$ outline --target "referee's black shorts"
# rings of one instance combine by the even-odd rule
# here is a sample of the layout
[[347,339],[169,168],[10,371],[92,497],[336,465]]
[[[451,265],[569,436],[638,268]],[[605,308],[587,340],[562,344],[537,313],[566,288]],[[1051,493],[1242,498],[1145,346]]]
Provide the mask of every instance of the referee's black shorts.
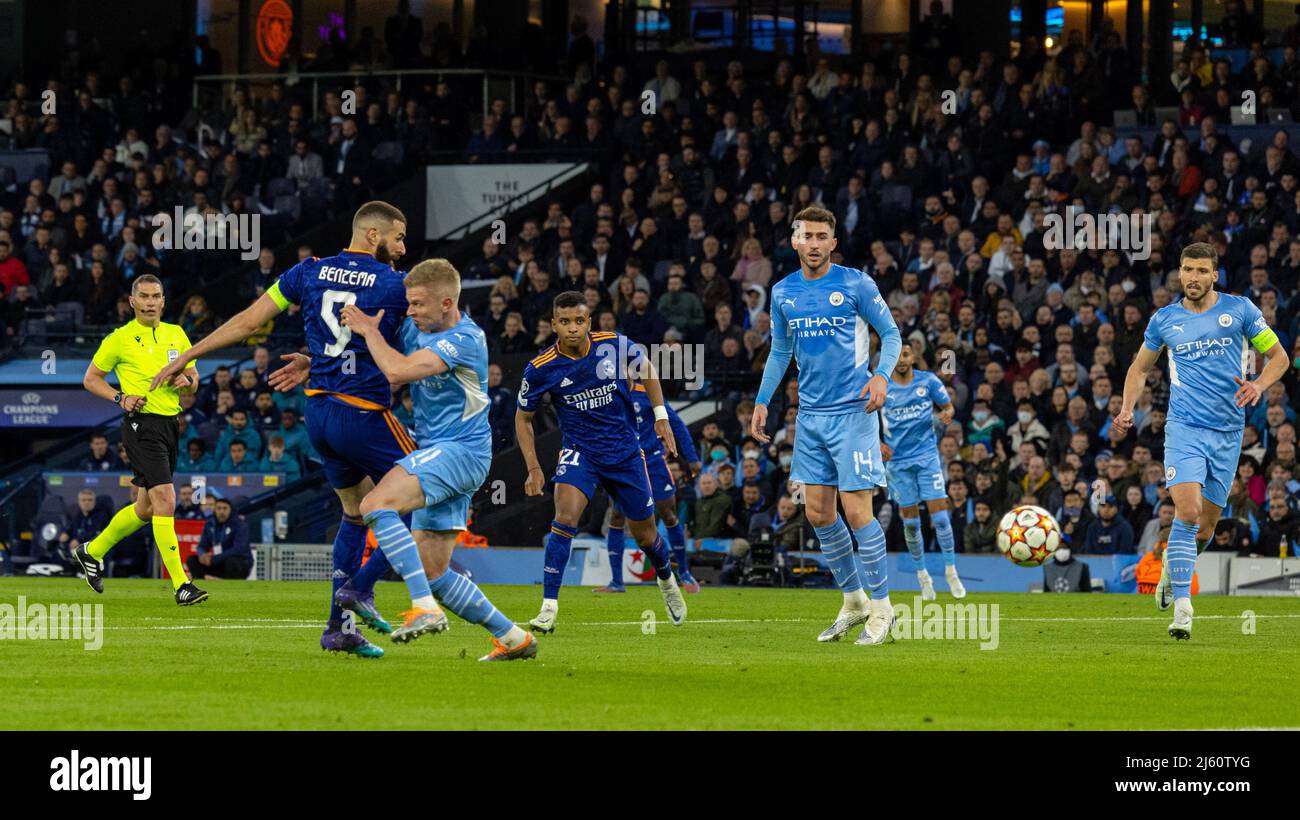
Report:
[[127,414],[122,424],[122,440],[134,474],[132,483],[146,489],[165,484],[171,484],[178,456],[179,427],[177,417],[135,412]]

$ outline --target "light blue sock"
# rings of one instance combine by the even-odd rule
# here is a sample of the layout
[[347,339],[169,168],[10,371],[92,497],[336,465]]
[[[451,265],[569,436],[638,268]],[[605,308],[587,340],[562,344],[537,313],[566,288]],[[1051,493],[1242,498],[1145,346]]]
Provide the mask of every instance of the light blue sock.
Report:
[[513,622],[502,614],[486,597],[475,583],[468,578],[453,570],[449,569],[438,578],[430,582],[430,588],[446,608],[469,622],[483,625],[495,638],[501,638],[514,626]]
[[671,527],[666,527],[668,535],[668,541],[673,558],[677,565],[679,576],[690,577],[684,530],[684,526],[679,519],[677,524]]
[[544,585],[544,599],[557,599],[571,550],[571,543],[577,532],[575,528],[564,525],[557,521],[552,521],[550,533],[545,542],[543,587]]
[[376,510],[365,517],[386,557],[406,583],[413,604],[432,595],[417,546],[411,533],[395,510]]
[[1174,599],[1190,597],[1192,580],[1197,556],[1196,545],[1196,537],[1199,527],[1199,523],[1188,524],[1180,519],[1175,518],[1171,526],[1166,553]]
[[843,519],[839,515],[831,525],[813,528],[823,553],[837,584],[844,593],[851,593],[862,589],[849,531]]
[[870,599],[877,600],[888,596],[888,576],[886,556],[885,535],[878,521],[873,518],[865,526],[855,529],[853,534],[858,543],[859,558],[863,583],[868,588]]
[[905,540],[914,565],[914,569],[919,572],[926,569],[923,558],[924,548],[924,538],[921,525],[921,519],[917,517],[904,517],[902,521]]
[[611,586],[620,587],[624,585],[623,570],[623,563],[625,532],[624,528],[611,526],[607,533],[607,550],[611,572]]
[[955,566],[955,546],[950,511],[945,509],[931,514],[931,518],[936,534],[936,539],[942,552],[945,566],[950,567]]

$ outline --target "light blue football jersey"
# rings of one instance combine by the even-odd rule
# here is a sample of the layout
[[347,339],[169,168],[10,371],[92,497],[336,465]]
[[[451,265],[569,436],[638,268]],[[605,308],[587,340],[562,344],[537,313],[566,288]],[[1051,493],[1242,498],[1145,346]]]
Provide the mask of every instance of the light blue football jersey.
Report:
[[892,450],[891,464],[904,464],[915,460],[931,458],[938,451],[934,427],[934,405],[948,406],[950,399],[942,382],[931,372],[913,369],[913,377],[910,384],[900,385],[893,380],[891,372],[888,382],[886,401],[883,410],[885,422],[884,439]]
[[806,279],[798,269],[773,285],[771,303],[772,349],[767,368],[783,370],[774,376],[766,369],[757,402],[768,404],[792,352],[799,369],[799,409],[804,414],[838,415],[862,410],[865,401],[858,396],[872,375],[869,326],[876,330],[882,341],[880,373],[891,372],[901,346],[901,336],[876,284],[860,270],[832,264],[827,274],[815,280]]
[[422,348],[431,350],[443,360],[449,370],[410,384],[417,442],[422,449],[436,441],[453,439],[475,448],[481,447],[490,458],[492,437],[488,414],[488,349],[484,333],[468,314],[463,313],[459,322],[447,330],[429,333],[421,332],[409,319],[401,328],[402,343],[408,355]]
[[1240,431],[1244,428],[1245,410],[1236,406],[1234,397],[1238,387],[1233,378],[1246,377],[1250,352],[1247,340],[1259,351],[1266,351],[1277,342],[1276,334],[1269,328],[1258,307],[1247,298],[1218,292],[1216,304],[1203,313],[1194,313],[1185,308],[1181,299],[1157,311],[1148,324],[1144,338],[1145,347],[1156,352],[1163,346],[1168,347],[1171,390],[1168,420],[1196,427],[1224,431]]

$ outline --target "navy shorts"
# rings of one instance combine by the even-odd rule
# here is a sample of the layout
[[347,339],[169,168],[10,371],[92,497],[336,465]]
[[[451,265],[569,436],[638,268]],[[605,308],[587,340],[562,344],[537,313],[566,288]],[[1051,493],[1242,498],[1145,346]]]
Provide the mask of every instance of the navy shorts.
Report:
[[309,397],[305,406],[306,428],[312,444],[323,459],[327,479],[334,489],[343,489],[355,486],[367,477],[378,483],[398,462],[417,449],[409,431],[386,409],[371,410],[346,404],[339,400],[322,395]]
[[598,484],[604,486],[612,502],[629,520],[638,521],[654,515],[654,502],[650,487],[650,481],[646,458],[640,450],[621,463],[597,465],[592,463],[586,454],[576,449],[565,447],[561,451],[553,479],[555,483],[564,483],[576,487],[590,500]]

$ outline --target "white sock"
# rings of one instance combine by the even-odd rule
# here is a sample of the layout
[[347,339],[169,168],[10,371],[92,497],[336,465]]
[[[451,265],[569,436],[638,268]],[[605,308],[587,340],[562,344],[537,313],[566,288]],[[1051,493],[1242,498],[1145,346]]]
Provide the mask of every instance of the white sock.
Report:
[[527,634],[523,629],[515,624],[507,634],[500,639],[505,646],[512,649],[525,642]]
[[431,611],[438,609],[437,603],[435,599],[432,595],[427,595],[419,598],[412,601],[413,608],[422,610]]
[[860,589],[853,592],[848,592],[844,593],[844,604],[847,609],[859,610],[867,608],[869,600],[864,590]]
[[917,575],[918,579],[924,579],[929,578],[929,574],[927,570],[923,569],[921,570],[917,570]]
[[548,598],[543,598],[542,607],[542,611],[558,612],[558,599]]

